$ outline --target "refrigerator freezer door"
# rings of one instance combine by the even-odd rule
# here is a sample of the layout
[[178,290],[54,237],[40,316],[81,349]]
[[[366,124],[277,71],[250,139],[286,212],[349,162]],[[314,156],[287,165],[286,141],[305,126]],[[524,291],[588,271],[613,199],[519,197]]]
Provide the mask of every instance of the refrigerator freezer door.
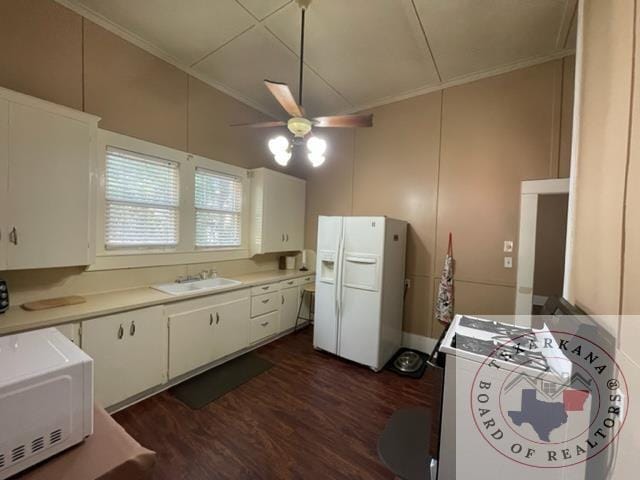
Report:
[[316,266],[316,286],[314,324],[314,347],[333,353],[337,353],[338,317],[337,292],[338,288],[340,251],[341,246],[343,217],[329,217],[321,216],[318,220],[318,239],[317,244],[318,252]]
[[339,344],[338,354],[343,357],[376,369],[382,368],[379,364],[380,339],[381,299],[380,288],[384,247],[385,223],[384,217],[344,217],[344,235],[340,287],[338,292],[341,311],[339,326]]

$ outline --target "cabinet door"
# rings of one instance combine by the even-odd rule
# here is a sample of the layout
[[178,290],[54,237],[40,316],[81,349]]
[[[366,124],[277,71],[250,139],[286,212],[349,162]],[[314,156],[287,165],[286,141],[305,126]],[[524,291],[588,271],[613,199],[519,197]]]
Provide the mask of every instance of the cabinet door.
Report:
[[298,287],[294,287],[281,290],[280,328],[280,332],[288,330],[294,327],[298,310],[299,302],[299,291]]
[[249,322],[250,302],[249,297],[219,305],[215,307],[214,349],[213,359],[216,360],[248,347],[249,343]]
[[9,230],[6,221],[8,213],[7,208],[7,193],[8,161],[9,148],[8,144],[9,130],[9,106],[8,101],[0,99],[0,180],[0,218],[0,270],[7,268],[7,242]]
[[284,175],[279,174],[275,172],[266,171],[264,180],[263,217],[263,252],[280,252],[286,250],[285,243],[285,233],[287,226],[287,217],[289,207],[285,179]]
[[94,361],[95,399],[106,407],[113,405],[164,382],[166,374],[167,338],[167,328],[162,307],[153,307],[125,313],[108,316],[86,321],[82,325],[82,348]]
[[10,231],[15,229],[8,247],[7,263],[9,269],[56,267],[90,264],[89,207],[90,197],[91,127],[86,123],[24,105],[9,103],[9,166],[8,189],[8,226]]
[[304,246],[305,196],[305,183],[297,179],[292,178],[287,180],[286,188],[282,188],[286,195],[287,213],[285,219],[286,223],[285,228],[285,244],[286,250],[297,251],[303,250]]
[[214,343],[215,309],[209,305],[208,307],[169,316],[170,337],[169,342],[169,375],[171,379],[211,362],[214,358]]

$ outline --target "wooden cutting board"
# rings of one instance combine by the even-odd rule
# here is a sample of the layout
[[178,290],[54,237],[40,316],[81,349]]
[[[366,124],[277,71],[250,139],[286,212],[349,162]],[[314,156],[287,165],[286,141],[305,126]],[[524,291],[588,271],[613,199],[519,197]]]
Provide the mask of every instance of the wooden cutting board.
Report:
[[64,306],[75,305],[79,304],[86,303],[86,298],[79,296],[64,296],[66,297],[61,297],[31,302],[24,303],[22,306],[23,309],[29,311],[37,311],[60,307]]

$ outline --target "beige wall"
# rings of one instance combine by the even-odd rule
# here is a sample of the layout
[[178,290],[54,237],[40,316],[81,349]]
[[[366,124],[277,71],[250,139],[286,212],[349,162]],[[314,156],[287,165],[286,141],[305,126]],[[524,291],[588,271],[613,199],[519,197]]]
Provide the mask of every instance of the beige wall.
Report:
[[[50,0],[0,0],[0,86],[8,88],[101,116],[100,127],[120,133],[247,168],[262,166],[274,167],[265,147],[266,138],[274,132],[230,128],[228,124],[262,120],[264,115],[192,77],[180,70]],[[173,280],[177,276],[211,267],[207,265],[192,265],[102,272],[84,272],[80,269],[61,269],[21,272],[3,272],[1,276],[10,282],[13,303],[73,293],[89,293]],[[256,270],[278,268],[275,255],[250,260],[222,262],[214,266],[222,273],[235,274]],[[286,172],[301,175],[301,169]]]
[[516,269],[503,269],[503,240],[513,240],[517,245],[520,187],[521,180],[552,178],[567,170],[568,158],[566,135],[570,137],[571,102],[565,97],[572,95],[572,58],[567,58],[452,88],[373,109],[375,127],[344,134],[339,143],[339,159],[329,154],[326,167],[308,172],[307,227],[307,247],[315,249],[317,216],[321,214],[387,215],[406,220],[410,223],[408,240],[407,277],[412,281],[406,300],[405,330],[416,334],[438,336],[440,329],[432,321],[432,304],[449,232],[453,233],[456,262],[456,311],[483,314],[514,313]]
[[559,194],[555,195],[539,195],[538,200],[536,234],[533,294],[543,296],[562,295],[563,289],[567,220],[568,194]]

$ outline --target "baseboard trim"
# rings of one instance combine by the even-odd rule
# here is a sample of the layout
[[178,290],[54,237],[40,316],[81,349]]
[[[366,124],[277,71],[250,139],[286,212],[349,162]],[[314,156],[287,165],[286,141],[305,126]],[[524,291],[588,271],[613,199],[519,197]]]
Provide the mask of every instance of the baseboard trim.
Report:
[[429,354],[432,352],[437,342],[437,339],[424,336],[407,332],[403,332],[402,341],[402,346],[420,351]]

